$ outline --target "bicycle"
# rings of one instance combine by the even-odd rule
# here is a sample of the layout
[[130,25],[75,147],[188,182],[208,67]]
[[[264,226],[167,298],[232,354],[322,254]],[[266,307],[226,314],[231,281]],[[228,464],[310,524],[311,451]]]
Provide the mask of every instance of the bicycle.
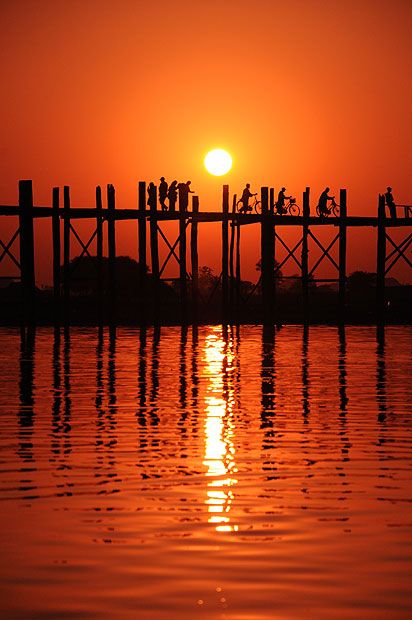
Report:
[[237,201],[237,207],[238,213],[242,213],[245,214],[253,211],[254,210],[256,214],[260,214],[261,212],[261,202],[257,199],[256,195],[254,195],[252,204],[249,204],[245,207],[242,200]]
[[319,203],[316,208],[316,212],[319,217],[327,217],[332,214],[336,217],[339,217],[340,213],[340,205],[336,203],[334,196],[331,200],[331,204],[329,209],[325,209],[327,210],[322,212],[320,210]]
[[288,214],[294,216],[299,216],[300,214],[300,208],[296,203],[296,198],[293,197],[289,198],[287,203],[283,205],[282,210],[281,212],[278,205],[278,203],[275,203],[276,215],[283,215]]

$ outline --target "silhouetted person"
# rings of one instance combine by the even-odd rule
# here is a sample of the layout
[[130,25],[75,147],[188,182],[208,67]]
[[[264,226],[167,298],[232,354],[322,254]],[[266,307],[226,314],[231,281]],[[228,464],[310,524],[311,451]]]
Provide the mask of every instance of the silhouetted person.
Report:
[[185,183],[180,183],[178,184],[179,196],[179,203],[180,209],[185,212],[188,208],[189,197],[189,193],[195,193],[191,190],[190,189],[191,182],[190,180]]
[[156,210],[156,205],[157,207],[156,200],[156,188],[153,182],[150,182],[147,189],[148,197],[147,204],[149,205],[150,209]]
[[175,180],[170,184],[167,195],[169,202],[169,211],[170,211],[174,212],[178,194],[177,191],[177,180]]
[[387,191],[384,196],[385,196],[385,202],[389,209],[390,214],[391,218],[396,219],[396,206],[392,193],[392,188],[388,186]]
[[329,196],[328,193],[331,189],[327,186],[324,191],[320,195],[318,204],[319,210],[320,215],[329,214],[330,210],[327,205],[328,200],[331,201],[334,199],[334,196]]
[[251,184],[247,183],[244,189],[240,200],[238,201],[242,203],[242,205],[239,210],[239,212],[247,213],[247,212],[252,210],[252,207],[249,206],[249,198],[256,196],[256,193],[251,193],[250,190],[250,185]]
[[285,205],[285,200],[288,199],[290,200],[291,196],[286,196],[285,194],[286,188],[282,187],[278,194],[278,198],[276,203],[275,204],[277,213],[281,215],[287,212],[287,210],[284,205]]
[[167,211],[167,208],[165,204],[165,199],[167,198],[168,192],[168,185],[163,176],[160,178],[159,191],[159,200],[162,210],[163,211]]

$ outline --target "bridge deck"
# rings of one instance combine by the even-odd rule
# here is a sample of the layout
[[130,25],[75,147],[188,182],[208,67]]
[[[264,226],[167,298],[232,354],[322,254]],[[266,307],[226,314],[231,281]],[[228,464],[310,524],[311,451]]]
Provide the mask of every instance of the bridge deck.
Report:
[[[178,221],[183,215],[185,219],[192,219],[193,214],[190,210],[183,213],[177,212],[165,212],[159,211],[153,212],[149,210],[143,211],[137,209],[117,208],[114,212],[116,220],[138,220],[142,218],[153,218],[158,221]],[[229,221],[236,222],[242,225],[257,223],[263,219],[261,214],[247,214],[200,211],[195,216],[198,222],[216,222]],[[72,207],[68,209],[60,208],[59,213],[61,218],[68,216],[72,219],[96,219],[98,214],[95,207]],[[353,227],[376,227],[378,223],[378,216],[346,216],[346,225]],[[302,226],[304,222],[303,216],[277,215],[270,215],[275,226]],[[309,225],[324,226],[339,226],[340,217],[321,218],[317,216],[310,216],[308,220]],[[395,219],[386,218],[385,227],[397,227],[412,226],[412,218],[399,217]],[[34,206],[32,212],[34,218],[42,218],[51,217],[53,212],[52,207],[42,206]],[[0,216],[19,216],[21,211],[20,206],[0,205]],[[99,211],[105,220],[109,218],[109,210],[104,208]]]

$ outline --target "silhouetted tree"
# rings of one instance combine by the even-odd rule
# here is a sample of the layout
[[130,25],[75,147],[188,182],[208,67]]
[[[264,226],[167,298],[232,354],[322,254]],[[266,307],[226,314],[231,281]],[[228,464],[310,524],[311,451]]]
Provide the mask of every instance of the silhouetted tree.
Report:
[[[69,267],[69,279],[72,292],[83,293],[93,293],[97,292],[99,267],[97,256],[84,256],[82,257],[76,257],[71,260]],[[118,292],[136,293],[138,288],[141,268],[138,262],[130,257],[126,256],[120,256],[115,258],[115,272],[116,284]],[[100,264],[103,291],[107,290],[109,282],[109,263],[107,257],[102,257]],[[148,267],[144,266],[149,280],[153,277],[148,272]],[[64,266],[62,266],[62,274],[64,278]]]
[[213,288],[217,286],[219,278],[213,273],[213,269],[208,266],[201,266],[199,269],[199,274],[198,278],[199,286],[199,290],[203,293],[208,293]]
[[353,293],[363,293],[376,287],[376,273],[373,273],[359,270],[353,272],[349,275],[347,280],[348,292]]
[[[280,264],[279,262],[275,260],[274,263],[274,267],[276,271],[276,275],[275,276],[278,281],[281,281],[283,278],[283,274],[282,270],[279,270],[278,268]],[[255,265],[256,271],[261,272],[261,259],[259,259],[259,260]]]

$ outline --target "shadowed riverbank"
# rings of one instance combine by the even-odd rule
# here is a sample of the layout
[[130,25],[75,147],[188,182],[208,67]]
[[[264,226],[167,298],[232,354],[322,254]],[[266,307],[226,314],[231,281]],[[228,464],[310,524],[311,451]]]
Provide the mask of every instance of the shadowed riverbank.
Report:
[[[114,276],[116,281],[116,294],[114,299],[110,293],[110,273],[107,259],[101,259],[101,283],[96,279],[97,265],[95,257],[72,260],[70,267],[72,279],[65,305],[57,303],[52,288],[36,289],[31,320],[39,325],[51,325],[61,323],[76,325],[138,325],[142,324],[177,325],[188,323],[209,324],[233,323],[238,324],[261,324],[267,320],[259,275],[256,283],[241,279],[239,284],[229,279],[229,286],[237,301],[234,311],[230,316],[225,312],[224,295],[221,278],[207,265],[199,269],[196,304],[190,280],[188,285],[186,303],[182,305],[179,281],[156,283],[151,273],[146,272],[144,290],[141,286],[141,271],[138,263],[129,257],[120,257],[116,259]],[[345,322],[349,324],[373,324],[384,321],[390,324],[411,324],[412,286],[402,285],[394,278],[388,278],[386,284],[386,303],[383,317],[376,312],[376,274],[362,271],[353,272],[347,277],[345,312],[342,317],[337,286],[334,282],[310,282],[309,297],[306,303],[299,278],[284,277],[280,269],[276,281],[276,306],[272,315],[272,324],[335,324]],[[18,282],[12,282],[0,289],[0,325],[16,325],[25,320],[23,290]]]

